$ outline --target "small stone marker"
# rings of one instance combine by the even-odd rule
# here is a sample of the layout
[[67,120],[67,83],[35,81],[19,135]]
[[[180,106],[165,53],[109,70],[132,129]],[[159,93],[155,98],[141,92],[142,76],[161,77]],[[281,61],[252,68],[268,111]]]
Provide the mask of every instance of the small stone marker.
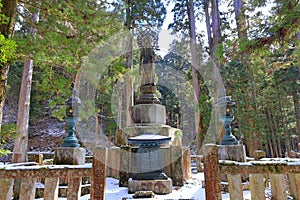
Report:
[[154,198],[154,193],[151,191],[136,191],[133,196],[133,198]]

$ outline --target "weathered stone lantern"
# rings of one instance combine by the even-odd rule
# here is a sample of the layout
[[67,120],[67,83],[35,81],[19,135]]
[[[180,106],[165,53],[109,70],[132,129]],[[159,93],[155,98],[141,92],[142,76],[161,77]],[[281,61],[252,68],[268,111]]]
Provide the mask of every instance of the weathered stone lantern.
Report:
[[217,104],[220,105],[225,105],[226,109],[226,110],[225,114],[221,120],[224,124],[225,135],[223,137],[221,143],[221,145],[234,145],[238,144],[238,142],[235,136],[232,134],[230,125],[234,118],[233,114],[232,107],[236,105],[236,102],[231,99],[231,96],[225,96],[224,98],[219,100]]
[[71,98],[67,100],[66,105],[67,106],[66,113],[66,119],[65,119],[69,126],[68,130],[68,134],[66,138],[64,140],[62,145],[60,146],[65,147],[79,147],[78,141],[75,135],[75,128],[76,124],[79,120],[79,109],[81,105],[81,101],[77,96],[77,91],[75,88],[72,92],[72,96]]

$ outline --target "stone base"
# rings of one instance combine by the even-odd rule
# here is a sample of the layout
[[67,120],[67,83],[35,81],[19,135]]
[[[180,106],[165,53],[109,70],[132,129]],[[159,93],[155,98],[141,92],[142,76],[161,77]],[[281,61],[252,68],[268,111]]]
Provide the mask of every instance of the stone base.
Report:
[[218,152],[220,161],[221,160],[229,160],[241,162],[246,162],[246,155],[244,146],[241,144],[237,144],[239,145],[219,145]]
[[[247,162],[245,149],[244,145],[240,144],[237,145],[220,145],[218,146],[218,150],[219,160],[230,160],[240,162]],[[227,176],[226,174],[220,174],[221,181],[226,182],[228,181]],[[248,180],[249,176],[250,175],[242,175],[242,181],[245,182]]]
[[167,180],[133,180],[131,177],[128,181],[128,193],[134,193],[138,191],[152,191],[156,194],[165,195],[163,194],[168,194],[172,192],[172,181],[169,177]]
[[85,164],[85,156],[86,150],[83,148],[65,147],[58,147],[60,148],[56,148],[54,154],[54,159],[53,163],[57,165],[81,165]]
[[175,128],[167,125],[149,124],[132,124],[120,131],[116,137],[116,141],[117,141],[119,145],[127,145],[127,142],[128,138],[140,135],[141,134],[148,132],[164,136],[171,137],[170,145],[171,144],[177,146],[181,146],[182,144],[182,135],[177,133],[180,133],[180,129]]
[[143,123],[162,124],[166,124],[166,113],[165,106],[158,104],[140,104],[136,105],[132,108],[131,113],[132,120],[136,123]]

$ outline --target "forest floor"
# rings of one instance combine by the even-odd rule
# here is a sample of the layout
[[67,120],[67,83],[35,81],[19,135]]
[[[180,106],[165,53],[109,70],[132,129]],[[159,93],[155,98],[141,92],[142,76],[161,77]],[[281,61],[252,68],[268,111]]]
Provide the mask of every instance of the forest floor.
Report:
[[[29,122],[28,137],[28,152],[53,152],[55,148],[60,146],[63,142],[63,140],[66,135],[65,126],[66,128],[66,123],[55,118],[51,117],[46,117],[42,119],[32,120]],[[5,108],[3,118],[3,124],[16,124],[17,120],[17,114],[16,109],[12,108]],[[4,148],[13,151],[14,140],[10,140],[4,146]]]

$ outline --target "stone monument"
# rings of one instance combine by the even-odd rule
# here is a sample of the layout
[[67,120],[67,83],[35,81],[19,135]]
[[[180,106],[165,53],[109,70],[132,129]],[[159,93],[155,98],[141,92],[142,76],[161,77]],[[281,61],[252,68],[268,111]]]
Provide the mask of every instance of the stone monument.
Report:
[[131,115],[133,123],[122,129],[117,137],[122,140],[121,152],[120,186],[128,186],[130,193],[142,191],[151,191],[157,194],[167,194],[172,192],[172,185],[183,185],[183,154],[183,149],[181,145],[181,135],[176,134],[179,129],[166,125],[166,112],[165,107],[161,105],[156,93],[157,91],[155,83],[155,53],[154,51],[157,47],[158,37],[156,32],[149,29],[140,32],[138,38],[138,44],[140,48],[140,59],[139,72],[141,77],[140,94],[131,110]]
[[157,89],[155,83],[155,54],[154,49],[158,49],[158,37],[156,32],[147,28],[146,30],[140,32],[137,39],[140,50],[140,62],[139,71],[141,78],[140,95],[131,110],[131,116],[134,123],[122,129],[121,133],[117,137],[122,140],[121,144],[127,144],[127,139],[131,137],[137,136],[143,133],[148,132],[165,136],[171,137],[171,144],[176,145],[181,145],[181,137],[176,137],[175,132],[180,130],[166,125],[166,111],[164,106],[160,104],[160,102],[156,94]]

